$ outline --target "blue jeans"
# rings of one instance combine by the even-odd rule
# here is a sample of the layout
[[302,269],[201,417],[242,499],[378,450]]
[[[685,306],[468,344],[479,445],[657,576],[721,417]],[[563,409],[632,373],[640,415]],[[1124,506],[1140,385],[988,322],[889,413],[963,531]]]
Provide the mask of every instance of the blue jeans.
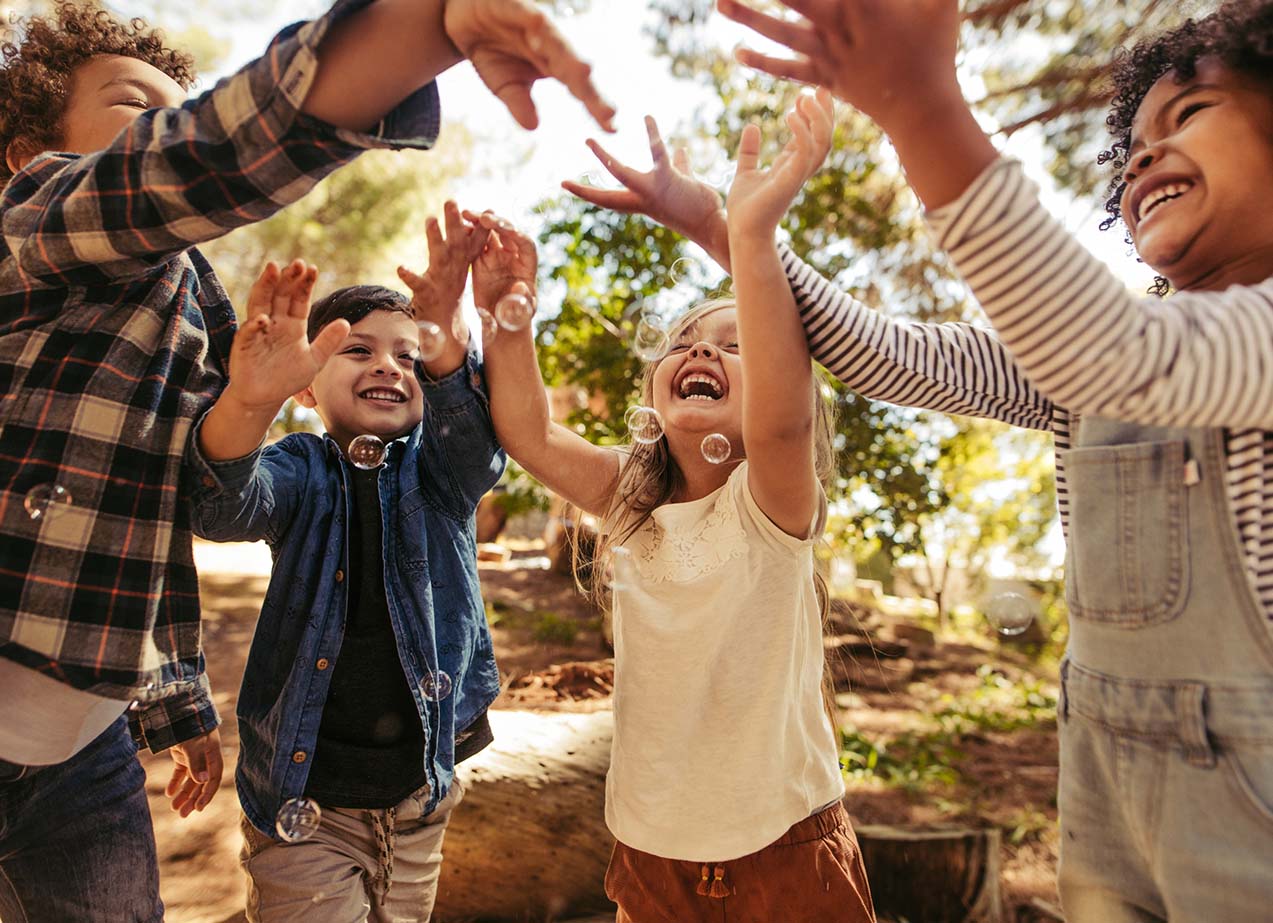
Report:
[[0,921],[11,923],[163,923],[163,906],[159,896],[156,847],[144,785],[146,778],[123,715],[87,747],[63,763],[23,770],[0,764]]

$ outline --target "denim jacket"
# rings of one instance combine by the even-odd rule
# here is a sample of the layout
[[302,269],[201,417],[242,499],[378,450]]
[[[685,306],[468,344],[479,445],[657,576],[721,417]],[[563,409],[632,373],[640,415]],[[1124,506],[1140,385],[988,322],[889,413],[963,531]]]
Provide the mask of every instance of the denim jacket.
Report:
[[[240,459],[211,463],[199,453],[197,430],[189,452],[197,484],[192,518],[195,534],[217,541],[266,540],[273,551],[273,570],[248,658],[237,707],[240,754],[235,777],[243,809],[256,828],[274,837],[274,819],[282,803],[303,793],[334,666],[339,655],[347,602],[348,527],[351,511],[349,464],[333,439],[296,433]],[[389,445],[379,478],[386,594],[401,661],[426,732],[426,770],[432,791],[429,811],[447,793],[454,774],[454,737],[483,713],[499,692],[499,677],[477,576],[474,510],[479,499],[500,478],[506,458],[495,440],[480,360],[471,352],[461,368],[436,382],[421,378],[425,402],[422,424]],[[435,691],[441,672],[451,680],[449,693],[439,698]]]

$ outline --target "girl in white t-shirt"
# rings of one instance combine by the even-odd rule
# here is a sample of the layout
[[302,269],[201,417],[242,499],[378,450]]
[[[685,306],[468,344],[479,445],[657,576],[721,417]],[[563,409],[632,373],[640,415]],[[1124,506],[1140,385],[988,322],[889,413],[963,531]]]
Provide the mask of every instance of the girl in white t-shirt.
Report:
[[[659,412],[662,434],[651,432],[647,413],[630,424],[645,437],[626,452],[595,446],[550,419],[529,330],[500,333],[484,347],[494,423],[502,446],[534,476],[601,521],[600,560],[611,558],[616,663],[615,734],[607,783],[606,820],[618,841],[607,876],[607,892],[619,905],[618,921],[867,921],[875,919],[859,851],[844,808],[836,735],[822,702],[821,606],[812,555],[826,512],[820,477],[830,469],[830,432],[799,317],[774,242],[775,229],[791,200],[828,153],[832,124],[830,97],[803,97],[787,118],[794,136],[767,171],[758,168],[759,130],[750,125],[740,143],[737,174],[726,202],[736,298],[701,305],[674,325],[666,355],[650,364],[642,384],[643,404]],[[477,305],[488,309],[510,291],[533,297],[534,245],[489,213],[481,219],[493,231],[487,252],[473,268]]]

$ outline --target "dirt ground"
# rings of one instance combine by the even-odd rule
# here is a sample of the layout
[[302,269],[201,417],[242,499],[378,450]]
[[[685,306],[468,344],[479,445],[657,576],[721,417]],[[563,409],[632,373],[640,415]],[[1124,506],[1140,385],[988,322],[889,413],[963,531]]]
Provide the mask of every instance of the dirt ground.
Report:
[[[269,556],[260,546],[198,546],[208,667],[221,714],[225,769],[222,789],[205,812],[183,820],[171,811],[162,792],[172,767],[168,756],[143,754],[161,861],[162,887],[169,923],[232,923],[241,919],[244,885],[236,860],[241,840],[232,775],[238,749],[234,701],[268,574]],[[1003,839],[1003,880],[1007,921],[1047,920],[1030,906],[1055,904],[1057,750],[1053,724],[1045,722],[1033,728],[1000,732],[974,729],[961,733],[949,757],[958,764],[958,780],[926,784],[851,783],[849,802],[855,824],[959,823],[1000,828]],[[614,666],[601,639],[599,614],[575,591],[572,581],[547,569],[542,549],[525,543],[507,564],[482,562],[480,572],[505,688],[495,708],[591,710],[608,707]],[[943,704],[977,689],[984,681],[976,671],[989,661],[1010,678],[1031,667],[1025,658],[987,642],[912,645],[902,660],[857,658],[851,666],[859,681],[837,697],[841,721],[867,738],[890,740],[918,729]],[[891,667],[904,665],[904,678]]]

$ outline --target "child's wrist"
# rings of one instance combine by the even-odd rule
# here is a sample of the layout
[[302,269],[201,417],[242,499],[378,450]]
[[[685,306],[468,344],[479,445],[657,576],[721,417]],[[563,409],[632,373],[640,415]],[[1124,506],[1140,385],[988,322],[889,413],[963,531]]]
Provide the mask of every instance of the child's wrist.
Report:
[[245,399],[231,380],[216,401],[216,405],[220,412],[228,417],[243,418],[253,418],[268,417],[271,421],[286,400],[286,396],[276,400],[272,399],[264,401]]

